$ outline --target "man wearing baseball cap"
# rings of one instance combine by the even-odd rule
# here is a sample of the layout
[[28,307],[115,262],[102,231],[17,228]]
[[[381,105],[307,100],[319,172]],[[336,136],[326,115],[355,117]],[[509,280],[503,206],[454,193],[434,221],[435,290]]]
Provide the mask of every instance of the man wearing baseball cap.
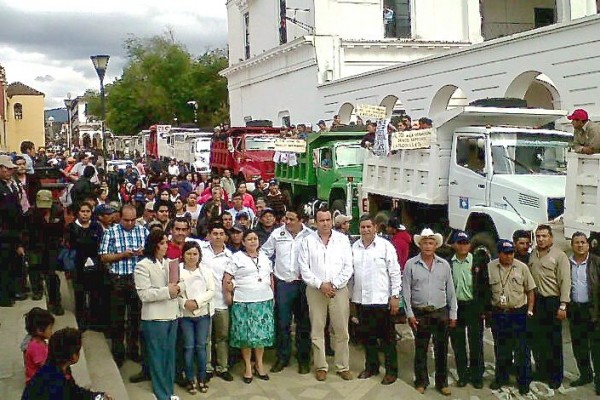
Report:
[[589,154],[600,153],[600,125],[589,120],[588,113],[582,109],[576,109],[572,114],[566,117],[571,121],[571,123],[574,129],[573,150],[578,153],[585,154]]
[[339,232],[344,234],[347,235],[349,234],[350,225],[350,221],[352,221],[352,216],[347,216],[343,214],[338,214],[334,219],[334,229]]
[[491,302],[492,332],[494,340],[495,366],[495,379],[489,387],[493,390],[500,390],[503,386],[508,384],[510,367],[514,356],[517,373],[518,392],[522,395],[529,393],[531,379],[530,351],[527,341],[527,321],[533,314],[536,285],[527,265],[514,259],[514,247],[513,242],[506,240],[500,240],[497,244],[498,259],[491,261],[488,265],[488,274],[491,290]]
[[[481,389],[483,385],[484,362],[483,345],[483,318],[485,311],[486,298],[489,300],[489,284],[487,274],[487,265],[490,257],[481,257],[479,252],[476,258],[471,251],[470,236],[467,232],[459,230],[454,232],[452,239],[452,247],[455,253],[449,260],[452,271],[453,279],[458,305],[458,316],[456,328],[450,331],[450,340],[454,351],[458,377],[457,387],[465,387],[469,382],[477,389]],[[467,341],[469,350],[467,354]]]
[[22,216],[22,210],[19,198],[19,190],[12,177],[16,167],[9,156],[5,155],[0,155],[0,307],[10,306],[14,305],[16,284],[14,271],[17,261],[17,255],[24,255],[24,249],[20,241],[20,237],[23,225]]

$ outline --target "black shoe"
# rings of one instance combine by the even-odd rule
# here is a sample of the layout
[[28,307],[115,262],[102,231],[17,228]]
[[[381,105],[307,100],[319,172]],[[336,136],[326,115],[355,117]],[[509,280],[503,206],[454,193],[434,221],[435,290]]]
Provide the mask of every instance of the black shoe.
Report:
[[502,387],[506,384],[501,382],[495,381],[491,383],[489,387],[492,390],[498,390],[502,388]]
[[16,294],[15,295],[15,299],[18,301],[22,301],[27,299],[28,297],[29,296],[25,293],[18,293]]
[[476,389],[482,389],[483,387],[483,382],[481,381],[474,381],[473,383],[472,381],[472,386]]
[[253,377],[243,377],[243,382],[247,384],[249,384],[253,381]]
[[256,371],[256,376],[260,379],[265,381],[269,381],[270,379],[269,375],[267,374],[262,375],[257,372]]
[[64,315],[65,312],[63,307],[59,304],[57,305],[53,305],[48,307],[48,311],[57,316],[61,316]]
[[520,395],[525,395],[529,393],[530,391],[530,389],[529,385],[525,385],[527,386],[519,386],[518,390]]
[[279,360],[277,360],[275,364],[271,367],[270,372],[275,373],[281,372],[288,364],[289,363],[285,363]]
[[15,305],[15,301],[13,300],[8,300],[0,302],[0,307],[13,307]]
[[307,364],[303,363],[298,365],[298,373],[303,375],[311,373],[310,372],[310,366]]
[[132,383],[139,383],[145,381],[150,381],[151,379],[144,371],[140,371],[140,372],[136,374],[129,377],[129,382]]
[[214,376],[214,372],[208,372],[207,370],[206,375],[206,379],[205,383],[211,382],[210,381],[213,377]]
[[550,389],[556,390],[560,388],[561,384],[561,382],[548,382],[548,385]]
[[32,300],[37,301],[41,300],[43,298],[43,294],[41,293],[36,293],[32,294]]
[[459,379],[457,383],[457,387],[462,388],[466,386],[467,386],[467,382],[468,381],[464,380]]
[[[222,379],[229,382],[232,381],[233,381],[234,378],[233,377],[229,371],[224,371],[226,372],[217,373],[217,377],[218,376]],[[250,378],[250,382],[246,382],[246,383],[250,383],[252,378]]]
[[590,383],[592,383],[593,379],[590,377],[581,377],[575,380],[576,381],[571,382],[570,386],[573,387],[577,387],[586,385]]

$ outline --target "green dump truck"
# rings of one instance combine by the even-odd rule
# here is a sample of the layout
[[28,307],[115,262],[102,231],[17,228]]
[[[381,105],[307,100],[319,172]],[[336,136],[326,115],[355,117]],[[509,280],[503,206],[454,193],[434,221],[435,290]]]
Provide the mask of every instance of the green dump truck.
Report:
[[296,160],[292,157],[287,158],[286,162],[277,162],[275,170],[275,176],[279,183],[281,191],[288,196],[293,206],[308,205],[311,210],[315,210],[325,201],[334,216],[340,213],[354,216],[353,231],[356,231],[356,222],[359,210],[358,203],[358,186],[362,179],[363,160],[366,150],[360,146],[360,142],[365,132],[340,132],[311,133],[306,140],[305,151],[296,154]]

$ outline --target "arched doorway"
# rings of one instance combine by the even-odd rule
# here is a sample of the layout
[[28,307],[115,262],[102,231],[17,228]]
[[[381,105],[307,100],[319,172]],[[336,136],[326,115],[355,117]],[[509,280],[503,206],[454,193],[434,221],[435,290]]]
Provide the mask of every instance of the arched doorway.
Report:
[[506,90],[506,97],[526,99],[528,107],[551,109],[560,109],[560,95],[551,79],[546,75],[538,71],[526,71],[515,77]]
[[[434,96],[427,117],[434,119],[438,114],[456,107],[464,106],[468,105],[468,100],[466,95],[462,89],[454,85],[446,85],[438,90],[438,91]],[[417,116],[413,116],[413,118],[418,118]]]
[[350,103],[344,103],[340,108],[338,112],[339,117],[340,115],[341,123],[346,125],[349,124],[353,115],[354,107],[354,105]]

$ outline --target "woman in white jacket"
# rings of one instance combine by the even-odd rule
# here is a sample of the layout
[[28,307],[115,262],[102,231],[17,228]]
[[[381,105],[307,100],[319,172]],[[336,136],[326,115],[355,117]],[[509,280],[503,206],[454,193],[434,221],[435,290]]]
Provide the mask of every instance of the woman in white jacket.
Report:
[[174,393],[175,349],[178,322],[177,318],[180,314],[178,296],[183,286],[176,283],[170,283],[168,265],[164,259],[167,249],[167,237],[162,230],[153,230],[147,237],[144,249],[144,258],[135,266],[134,279],[137,292],[142,303],[141,318],[141,328],[145,340],[147,352],[147,361],[152,381],[153,391],[158,400],[169,400]]
[[[185,369],[185,374],[188,381],[187,391],[191,394],[196,394],[198,390],[203,393],[208,391],[206,366],[207,362],[207,346],[212,316],[214,312],[212,301],[215,291],[215,285],[212,271],[205,265],[201,265],[202,255],[201,249],[198,243],[194,241],[184,243],[182,250],[183,263],[180,264],[180,279],[184,284],[186,288],[179,300],[180,307],[183,316],[179,321],[181,332],[183,336]],[[199,374],[195,375],[194,360]]]

